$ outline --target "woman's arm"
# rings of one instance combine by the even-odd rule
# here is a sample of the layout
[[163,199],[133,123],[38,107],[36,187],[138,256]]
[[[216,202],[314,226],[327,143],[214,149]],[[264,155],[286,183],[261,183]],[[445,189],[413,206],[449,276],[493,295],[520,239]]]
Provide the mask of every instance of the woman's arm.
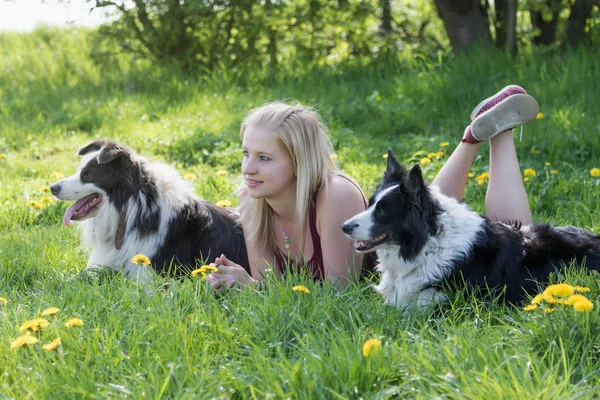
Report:
[[317,197],[317,227],[321,241],[325,274],[326,278],[341,288],[345,287],[350,279],[357,278],[360,274],[364,255],[355,252],[352,240],[346,237],[341,228],[342,224],[352,217],[365,210],[365,205],[363,195],[355,185],[342,176],[333,176],[329,179],[327,192],[322,188]]

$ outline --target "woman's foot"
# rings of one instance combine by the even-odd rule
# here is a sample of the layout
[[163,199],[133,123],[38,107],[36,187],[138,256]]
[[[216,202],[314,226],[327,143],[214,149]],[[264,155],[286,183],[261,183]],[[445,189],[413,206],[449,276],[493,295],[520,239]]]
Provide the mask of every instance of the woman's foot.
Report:
[[478,105],[473,112],[474,120],[467,128],[461,142],[476,143],[487,140],[503,132],[528,123],[535,119],[539,111],[539,107],[535,99],[527,94],[523,94],[524,90],[518,86],[512,85],[505,88],[495,95],[485,100]]

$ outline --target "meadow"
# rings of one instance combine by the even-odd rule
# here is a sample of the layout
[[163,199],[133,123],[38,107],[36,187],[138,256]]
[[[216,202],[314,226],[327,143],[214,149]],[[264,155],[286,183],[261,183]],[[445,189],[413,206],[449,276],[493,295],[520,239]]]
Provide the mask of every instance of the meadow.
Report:
[[[368,281],[356,282],[342,292],[328,285],[319,286],[300,276],[271,281],[266,291],[233,290],[218,298],[199,279],[171,280],[165,277],[143,287],[117,274],[85,273],[86,256],[75,228],[61,225],[66,204],[50,197],[47,186],[77,170],[77,148],[93,138],[111,138],[125,143],[144,156],[173,165],[192,182],[199,195],[214,203],[225,199],[236,205],[234,192],[240,173],[239,123],[249,110],[271,100],[299,101],[316,107],[329,127],[339,168],[357,179],[369,196],[386,168],[383,156],[389,146],[404,163],[421,163],[427,179],[433,178],[462,136],[471,111],[478,102],[509,83],[520,84],[536,97],[542,109],[538,119],[514,135],[535,222],[579,225],[600,234],[600,170],[600,57],[583,51],[560,55],[532,53],[513,58],[500,54],[472,54],[460,57],[417,57],[393,63],[302,70],[276,79],[224,72],[198,76],[184,75],[175,68],[159,68],[141,60],[119,58],[97,62],[84,32],[43,30],[25,35],[0,33],[0,338],[0,399],[43,398],[283,398],[306,399],[411,398],[494,399],[591,398],[597,396],[600,322],[597,305],[600,283],[598,274],[572,267],[552,279],[591,289],[585,294],[596,306],[583,313],[565,305],[527,310],[461,295],[453,297],[441,310],[403,315],[373,292]],[[464,199],[473,209],[484,213],[488,151],[484,144],[476,160]],[[24,322],[38,317],[51,306],[61,310],[46,317],[49,325],[32,335],[40,341],[18,347],[12,346]],[[42,347],[59,336],[62,344],[49,351]],[[307,287],[310,293],[291,290],[296,284]],[[73,317],[83,325],[64,326]]]

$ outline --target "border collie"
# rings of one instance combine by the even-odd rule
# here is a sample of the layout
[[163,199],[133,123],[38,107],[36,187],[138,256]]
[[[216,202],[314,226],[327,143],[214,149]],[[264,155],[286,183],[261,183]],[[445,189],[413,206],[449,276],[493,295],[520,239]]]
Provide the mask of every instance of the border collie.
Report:
[[600,237],[576,227],[556,227],[546,224],[534,224],[526,226],[498,222],[472,211],[465,205],[440,193],[437,187],[425,185],[419,166],[415,166],[409,171],[398,163],[390,148],[388,152],[387,167],[383,179],[370,201],[368,209],[344,223],[341,228],[354,242],[355,249],[360,252],[377,251],[379,262],[377,269],[382,273],[380,283],[376,288],[390,304],[403,308],[416,304],[421,310],[436,301],[446,299],[442,288],[450,291],[470,288],[481,294],[493,294],[510,303],[517,303],[542,284],[547,282],[550,273],[559,270],[574,260],[579,264],[585,263],[588,269],[600,270]]
[[57,199],[76,202],[65,211],[63,222],[67,227],[71,221],[80,221],[83,245],[92,249],[87,266],[107,266],[122,271],[127,277],[147,281],[151,278],[151,272],[146,268],[140,268],[131,262],[132,257],[139,253],[147,255],[157,273],[181,275],[190,271],[198,264],[223,254],[242,266],[249,271],[246,247],[242,231],[232,212],[203,200],[197,196],[189,182],[183,180],[175,169],[160,163],[151,163],[128,148],[115,142],[107,140],[93,140],[79,149],[77,154],[82,157],[78,171],[73,175],[51,185],[51,191]]

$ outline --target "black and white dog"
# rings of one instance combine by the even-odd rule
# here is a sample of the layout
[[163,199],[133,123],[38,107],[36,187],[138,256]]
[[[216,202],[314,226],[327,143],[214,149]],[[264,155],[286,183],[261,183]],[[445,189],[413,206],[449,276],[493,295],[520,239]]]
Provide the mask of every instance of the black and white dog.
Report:
[[399,163],[389,149],[386,172],[373,197],[367,210],[345,222],[342,227],[347,236],[355,240],[355,249],[360,252],[377,251],[379,261],[378,270],[382,273],[380,283],[376,288],[390,304],[403,308],[413,304],[425,308],[435,301],[445,299],[442,288],[448,289],[475,288],[480,294],[499,293],[507,302],[516,303],[547,281],[549,274],[574,261],[595,270],[600,269],[600,237],[576,227],[556,227],[546,224],[535,224],[524,226],[507,224],[492,220],[468,209],[466,205],[441,194],[435,186],[425,184],[419,166],[415,166],[409,171]]
[[78,153],[82,158],[78,171],[73,175],[52,185],[50,190],[57,199],[76,202],[66,210],[63,221],[66,226],[72,221],[80,221],[83,245],[92,249],[87,266],[108,266],[124,272],[126,276],[148,281],[151,275],[147,268],[140,268],[131,262],[133,255],[141,253],[149,257],[156,272],[180,275],[190,271],[200,262],[207,262],[222,254],[249,270],[246,247],[242,231],[233,213],[199,198],[189,183],[183,179],[175,169],[160,163],[151,163],[124,146],[110,140],[93,140],[79,149]]

